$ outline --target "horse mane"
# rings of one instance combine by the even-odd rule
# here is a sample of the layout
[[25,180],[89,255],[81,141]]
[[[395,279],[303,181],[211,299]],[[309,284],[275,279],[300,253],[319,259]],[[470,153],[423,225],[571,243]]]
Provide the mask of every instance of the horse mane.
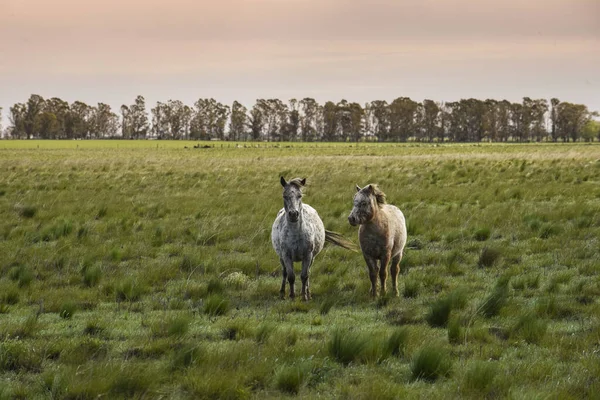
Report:
[[298,178],[294,178],[287,182],[287,183],[291,185],[293,185],[299,189],[302,189],[303,186],[302,181],[304,179]]
[[381,205],[386,204],[386,196],[384,192],[376,185],[378,184],[371,184],[372,189],[372,193],[375,197],[378,205]]

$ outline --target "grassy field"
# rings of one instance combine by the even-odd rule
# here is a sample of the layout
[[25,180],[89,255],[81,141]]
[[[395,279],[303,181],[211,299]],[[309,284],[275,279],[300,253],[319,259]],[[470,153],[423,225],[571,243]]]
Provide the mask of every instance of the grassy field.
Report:
[[[0,399],[21,398],[75,399],[110,398],[348,398],[352,399],[449,398],[583,399],[600,397],[600,145],[499,145],[259,144],[211,143],[208,149],[193,149],[194,142],[120,141],[0,141]],[[357,242],[357,230],[347,223],[356,184],[378,183],[392,203],[400,207],[407,216],[409,239],[399,281],[400,297],[370,299],[367,270],[361,255],[328,245],[316,259],[311,272],[312,302],[279,300],[280,267],[270,242],[270,227],[282,203],[279,176],[308,178],[304,201],[317,209],[327,227]]]

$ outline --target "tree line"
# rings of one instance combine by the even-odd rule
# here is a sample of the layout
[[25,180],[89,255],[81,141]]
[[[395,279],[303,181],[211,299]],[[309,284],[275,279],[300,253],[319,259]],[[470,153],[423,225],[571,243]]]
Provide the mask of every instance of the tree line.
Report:
[[585,105],[559,101],[556,97],[550,100],[525,97],[519,104],[507,101],[468,99],[442,103],[431,100],[417,102],[407,97],[400,97],[390,102],[377,100],[361,104],[344,100],[322,104],[311,98],[291,99],[286,103],[278,99],[258,99],[250,109],[236,101],[230,106],[209,98],[201,98],[190,107],[177,99],[158,103],[147,112],[145,97],[139,95],[131,105],[122,105],[118,114],[106,104],[89,105],[80,101],[69,103],[58,98],[45,99],[35,93],[24,103],[18,103],[10,107],[8,115],[10,124],[5,130],[4,137],[15,139],[97,139],[108,138],[131,139],[165,139],[257,141],[353,141],[404,142],[408,141],[437,142],[477,142],[484,141],[503,142],[600,140],[600,123],[594,119],[599,113],[591,112]]

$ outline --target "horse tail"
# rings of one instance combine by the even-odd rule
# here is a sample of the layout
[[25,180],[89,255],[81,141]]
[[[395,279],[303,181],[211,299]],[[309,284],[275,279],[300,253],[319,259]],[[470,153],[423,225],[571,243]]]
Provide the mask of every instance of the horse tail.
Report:
[[358,252],[358,248],[354,243],[347,239],[342,236],[341,234],[327,230],[325,230],[325,241],[337,246],[356,252]]

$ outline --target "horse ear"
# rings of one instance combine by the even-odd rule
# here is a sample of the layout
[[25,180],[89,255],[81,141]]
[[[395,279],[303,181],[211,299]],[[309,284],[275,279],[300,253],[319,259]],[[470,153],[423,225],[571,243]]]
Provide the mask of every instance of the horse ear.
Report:
[[356,191],[358,192],[362,189],[356,184],[355,188],[356,186]]
[[367,195],[368,194],[372,194],[373,192],[373,187],[370,183],[366,188]]
[[287,183],[285,180],[283,176],[280,177],[280,182],[283,187],[284,187],[288,184]]
[[306,178],[303,178],[300,182],[302,186],[305,186],[306,182]]

